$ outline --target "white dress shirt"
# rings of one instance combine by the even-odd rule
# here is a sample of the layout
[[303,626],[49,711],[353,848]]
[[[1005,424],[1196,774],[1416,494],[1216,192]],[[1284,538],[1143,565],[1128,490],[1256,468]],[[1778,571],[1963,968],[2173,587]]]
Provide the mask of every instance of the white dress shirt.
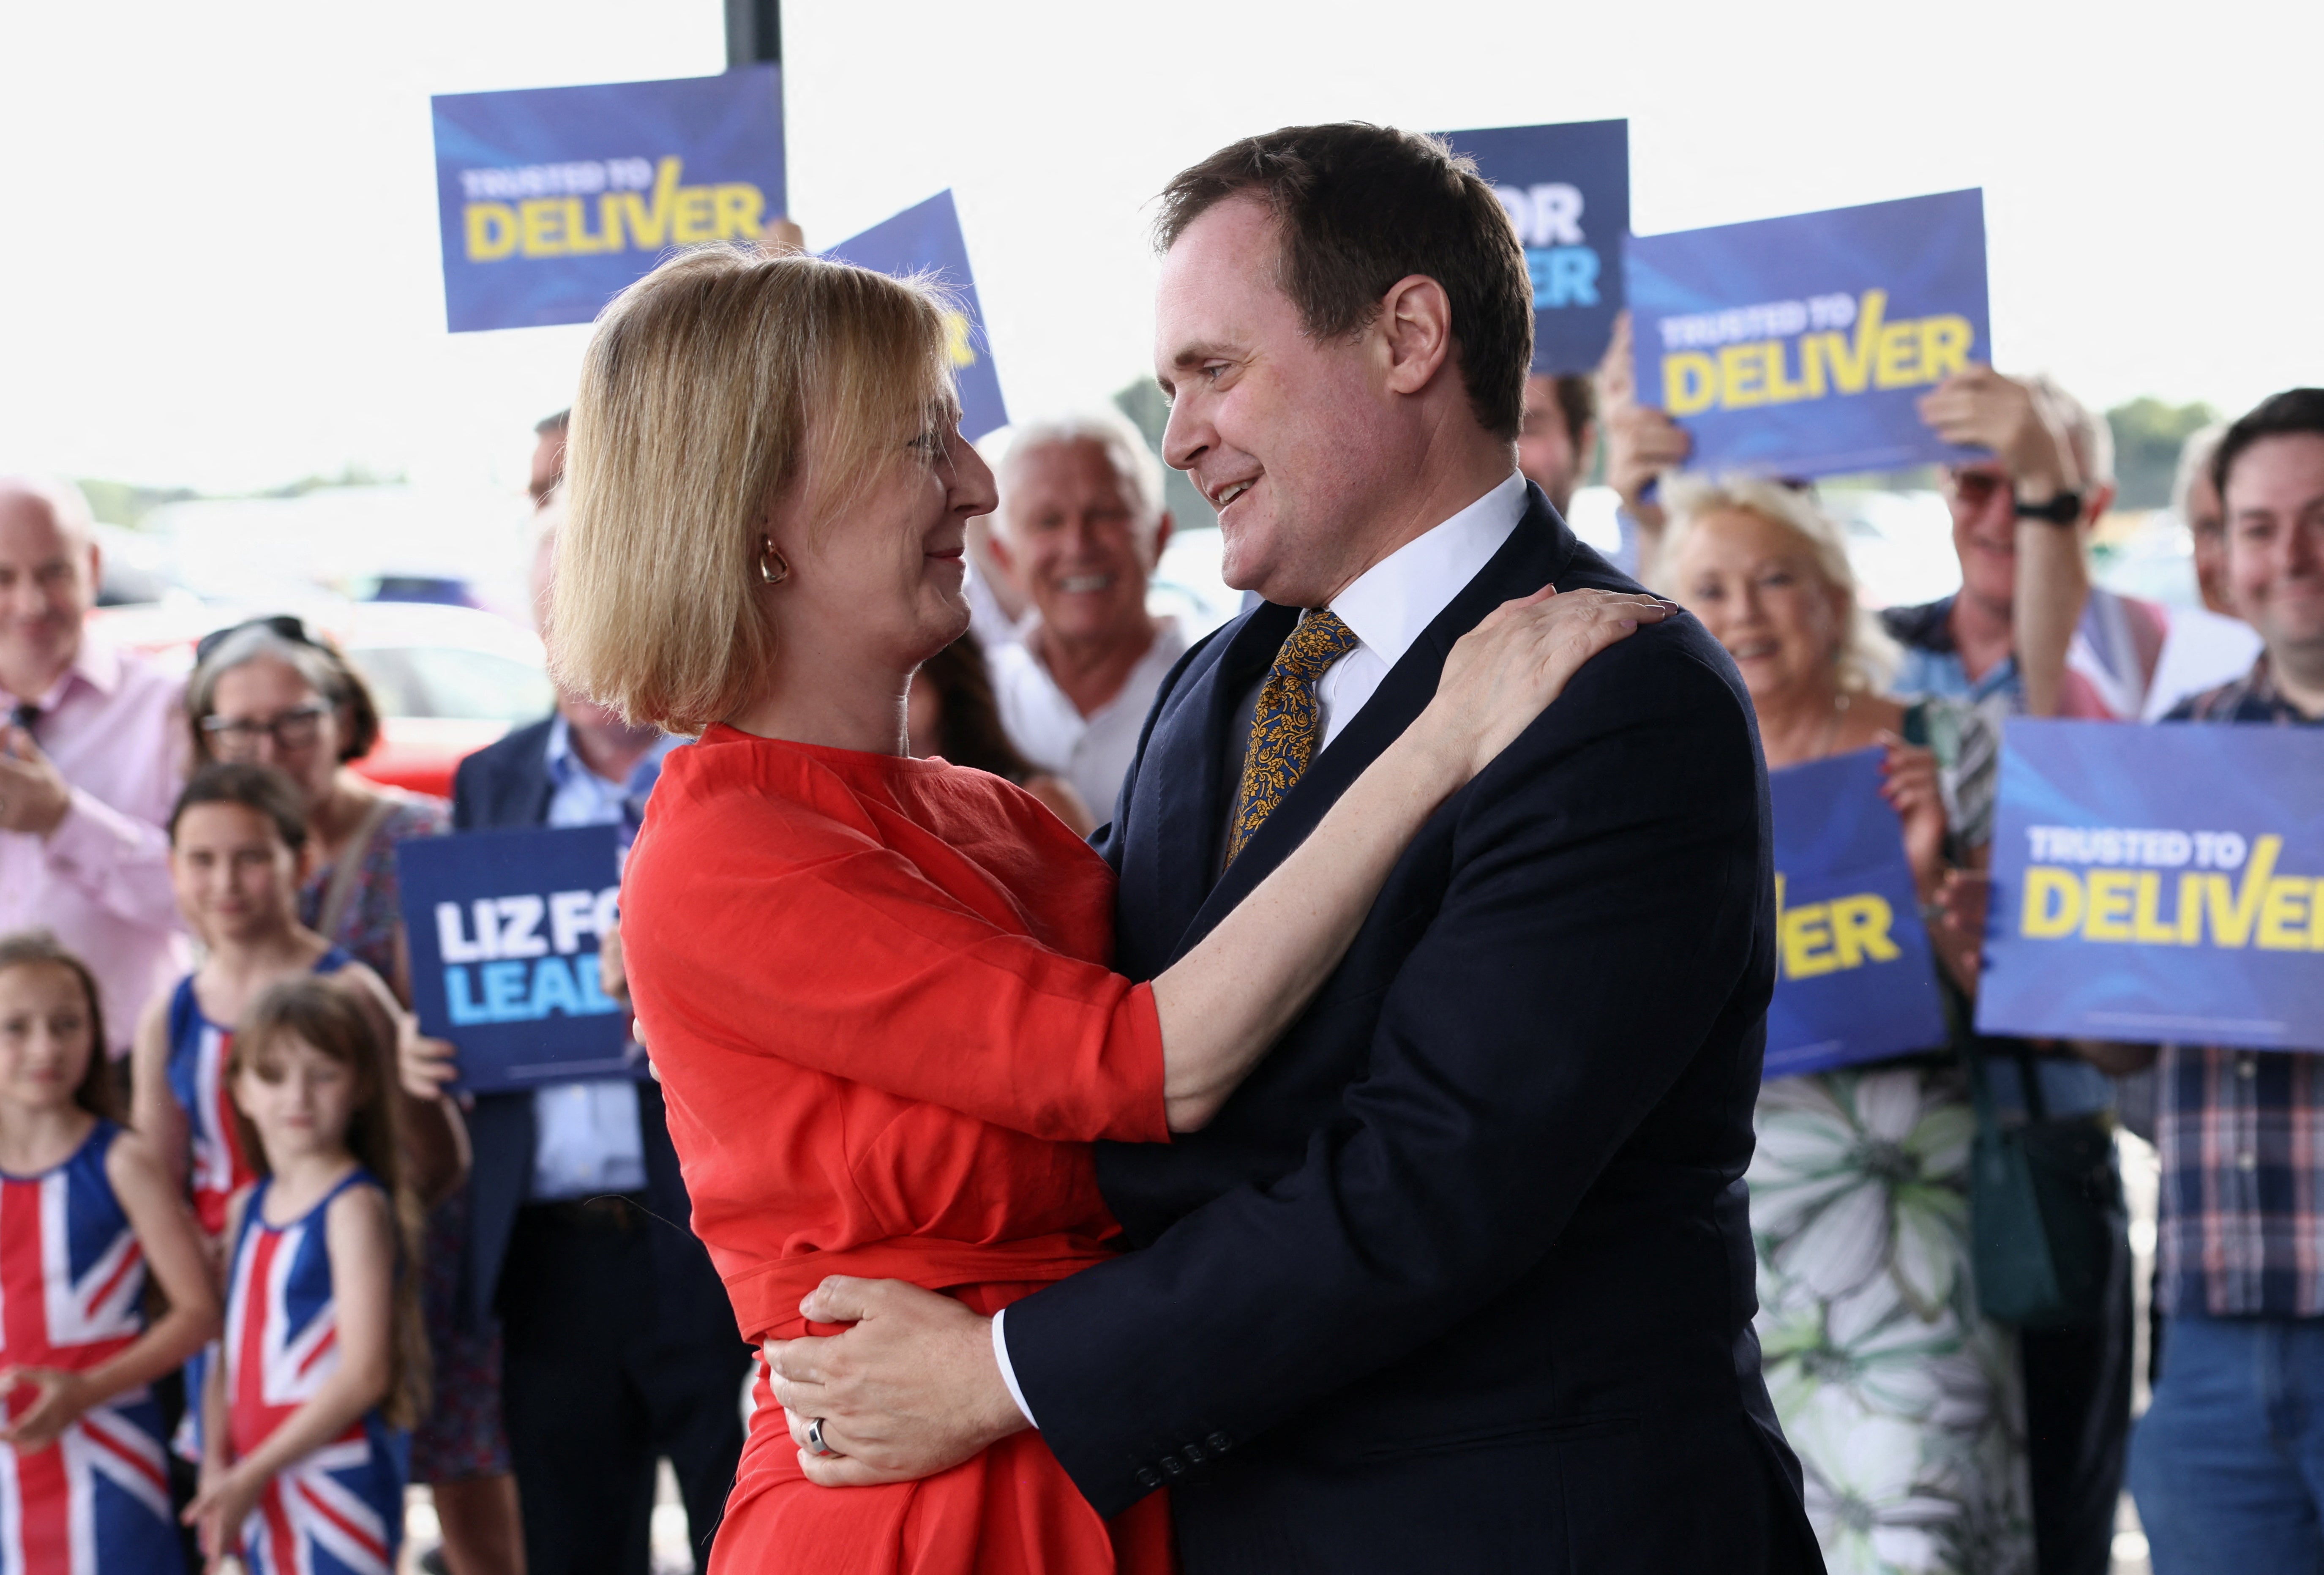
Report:
[[[1522,474],[1514,473],[1483,496],[1365,571],[1328,604],[1360,641],[1329,668],[1316,684],[1323,729],[1321,745],[1326,748],[1379,688],[1391,668],[1515,532],[1527,508],[1527,485]],[[992,1320],[991,1331],[996,1359],[1008,1390],[1029,1424],[1038,1427],[1014,1374],[1004,1338],[1005,1308]]]
[[[535,1154],[528,1200],[541,1202],[643,1191],[647,1184],[636,1082],[625,1077],[583,1080],[543,1085],[534,1089]],[[613,824],[624,852],[633,836],[666,755],[678,741],[665,736],[640,760],[625,783],[617,784],[595,775],[573,750],[569,724],[560,714],[552,725],[545,753],[554,789],[546,821],[552,828]]]
[[987,660],[1002,723],[1010,740],[1032,766],[1069,781],[1101,824],[1110,820],[1154,698],[1164,677],[1189,644],[1183,624],[1176,618],[1158,621],[1152,641],[1115,695],[1085,718],[1058,686],[1028,639],[990,649]]

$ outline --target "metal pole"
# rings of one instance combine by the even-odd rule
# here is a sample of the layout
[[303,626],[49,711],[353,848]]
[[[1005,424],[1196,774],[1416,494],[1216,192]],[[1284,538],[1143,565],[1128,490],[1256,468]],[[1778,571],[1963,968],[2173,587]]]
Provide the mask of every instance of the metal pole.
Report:
[[781,59],[779,14],[779,0],[725,0],[727,49],[729,67],[767,62],[779,64]]

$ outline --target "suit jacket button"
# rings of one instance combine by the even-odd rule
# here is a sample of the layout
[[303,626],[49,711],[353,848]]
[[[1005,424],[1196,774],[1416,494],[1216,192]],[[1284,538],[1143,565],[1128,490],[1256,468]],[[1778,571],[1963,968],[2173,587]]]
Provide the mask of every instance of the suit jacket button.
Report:
[[1180,1451],[1185,1460],[1191,1465],[1199,1466],[1206,1458],[1204,1451],[1198,1446],[1190,1443],[1181,1446]]
[[1184,1462],[1175,1454],[1167,1454],[1163,1456],[1159,1463],[1168,1473],[1174,1478],[1184,1474],[1186,1468]]
[[1163,1484],[1163,1477],[1151,1468],[1141,1468],[1136,1474],[1135,1479],[1144,1488],[1149,1491],[1159,1488]]
[[1213,1451],[1223,1452],[1231,1447],[1231,1439],[1222,1432],[1213,1432],[1204,1441],[1208,1448]]

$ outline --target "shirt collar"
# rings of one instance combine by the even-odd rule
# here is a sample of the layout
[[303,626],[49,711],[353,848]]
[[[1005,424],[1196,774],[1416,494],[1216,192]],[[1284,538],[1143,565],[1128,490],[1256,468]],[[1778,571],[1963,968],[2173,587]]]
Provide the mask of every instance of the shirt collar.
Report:
[[123,660],[120,651],[94,630],[85,627],[76,656],[70,664],[43,695],[30,696],[10,695],[11,701],[31,701],[44,714],[55,712],[70,694],[76,682],[85,682],[100,695],[110,697],[121,683]]
[[1359,576],[1330,603],[1330,609],[1385,666],[1393,667],[1425,629],[1500,549],[1524,516],[1528,500],[1525,476],[1516,472],[1445,521],[1404,545]]
[[[552,780],[562,788],[582,776],[595,776],[573,747],[569,720],[559,711],[553,719],[546,748],[546,763]],[[650,789],[657,780],[664,757],[679,741],[673,735],[665,733],[649,749],[632,771],[626,784],[614,785],[599,777],[596,781],[609,790],[632,796]]]

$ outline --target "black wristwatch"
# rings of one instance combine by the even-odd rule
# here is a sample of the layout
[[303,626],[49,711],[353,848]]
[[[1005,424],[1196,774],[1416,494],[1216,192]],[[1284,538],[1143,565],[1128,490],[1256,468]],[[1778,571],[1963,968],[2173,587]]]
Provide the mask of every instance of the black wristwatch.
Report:
[[2035,506],[2018,499],[2015,502],[2015,518],[2040,520],[2058,527],[2071,527],[2080,521],[2083,507],[2081,494],[2072,491],[2059,491],[2046,502]]

